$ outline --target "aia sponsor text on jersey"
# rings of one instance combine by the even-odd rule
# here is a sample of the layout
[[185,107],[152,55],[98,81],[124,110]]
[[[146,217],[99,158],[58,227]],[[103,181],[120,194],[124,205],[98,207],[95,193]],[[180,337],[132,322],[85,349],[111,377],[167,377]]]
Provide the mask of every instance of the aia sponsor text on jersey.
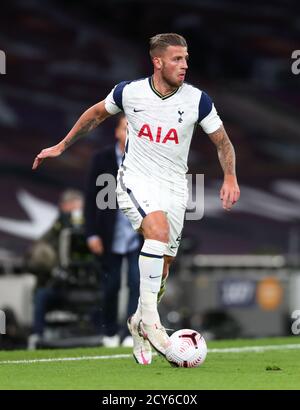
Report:
[[178,135],[176,129],[174,128],[169,129],[166,133],[162,131],[162,127],[157,127],[157,129],[152,129],[151,131],[151,126],[148,124],[144,124],[141,128],[138,134],[139,139],[140,138],[147,138],[152,142],[162,143],[166,143],[169,141],[173,142],[177,145],[179,143],[178,139]]

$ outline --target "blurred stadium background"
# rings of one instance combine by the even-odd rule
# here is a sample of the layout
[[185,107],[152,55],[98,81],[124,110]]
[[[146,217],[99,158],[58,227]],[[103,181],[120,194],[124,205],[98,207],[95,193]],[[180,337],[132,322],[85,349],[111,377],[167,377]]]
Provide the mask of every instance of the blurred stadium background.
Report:
[[6,75],[0,75],[0,309],[9,309],[17,319],[0,339],[0,346],[16,347],[25,345],[26,336],[30,331],[35,277],[23,264],[29,248],[52,224],[56,216],[59,195],[68,187],[84,190],[87,167],[93,151],[110,144],[115,120],[109,120],[54,161],[48,161],[36,172],[31,171],[33,158],[42,148],[53,145],[64,136],[84,110],[105,97],[116,83],[150,75],[152,70],[148,54],[148,38],[156,33],[175,31],[185,36],[189,44],[190,60],[187,81],[205,90],[212,96],[236,149],[238,176],[242,194],[240,202],[231,213],[223,212],[218,197],[222,174],[214,148],[199,128],[193,139],[189,160],[190,174],[205,174],[205,215],[201,221],[186,221],[181,250],[171,276],[161,311],[166,324],[173,328],[188,327],[199,329],[212,338],[247,336],[255,337],[291,334],[291,312],[300,307],[300,141],[299,133],[300,75],[294,75],[291,70],[293,50],[299,49],[300,28],[299,5],[291,1],[252,1],[251,5],[241,0],[137,1],[118,0],[99,1],[12,0],[0,7],[0,49],[6,53]]

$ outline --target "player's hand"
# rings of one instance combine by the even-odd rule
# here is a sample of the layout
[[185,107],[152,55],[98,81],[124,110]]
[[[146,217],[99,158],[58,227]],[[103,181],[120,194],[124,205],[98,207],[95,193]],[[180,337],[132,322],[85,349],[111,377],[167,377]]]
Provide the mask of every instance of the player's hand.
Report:
[[104,251],[104,248],[102,240],[99,236],[93,236],[87,239],[87,241],[88,248],[89,248],[91,252],[97,255],[102,255]]
[[231,176],[225,176],[224,181],[224,182],[220,191],[220,199],[222,200],[222,204],[223,208],[224,209],[229,211],[235,203],[239,200],[240,194],[240,190],[237,181],[236,177],[229,175]]
[[41,164],[44,159],[52,157],[56,157],[60,155],[63,151],[63,150],[60,144],[57,144],[57,145],[44,149],[35,157],[32,168],[34,170]]

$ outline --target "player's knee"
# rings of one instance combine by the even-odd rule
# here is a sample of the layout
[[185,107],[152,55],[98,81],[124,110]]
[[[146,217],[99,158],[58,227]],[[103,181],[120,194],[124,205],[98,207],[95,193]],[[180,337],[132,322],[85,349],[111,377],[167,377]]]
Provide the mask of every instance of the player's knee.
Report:
[[159,229],[157,232],[157,236],[158,240],[164,243],[168,243],[169,241],[169,229],[167,228],[160,231]]
[[158,224],[154,224],[149,227],[148,228],[146,233],[145,231],[145,238],[148,239],[153,239],[164,243],[168,243],[169,241],[169,226],[166,224],[162,225]]
[[159,211],[160,212],[155,212],[150,214],[144,219],[142,224],[143,234],[145,239],[151,239],[166,243],[170,242],[169,241],[169,225],[168,221],[166,217],[163,213]]

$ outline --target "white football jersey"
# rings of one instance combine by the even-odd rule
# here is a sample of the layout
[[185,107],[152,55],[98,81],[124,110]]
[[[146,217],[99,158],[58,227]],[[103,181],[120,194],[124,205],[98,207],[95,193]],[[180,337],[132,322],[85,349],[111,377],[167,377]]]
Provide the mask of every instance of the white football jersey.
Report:
[[162,183],[175,184],[178,190],[186,189],[187,160],[191,141],[196,125],[200,125],[206,133],[211,133],[217,130],[222,124],[210,97],[204,92],[189,84],[185,83],[169,95],[163,96],[154,88],[152,77],[129,82],[125,81],[115,86],[105,100],[105,108],[111,115],[123,111],[128,121],[126,147],[122,165],[124,173],[156,180]]

